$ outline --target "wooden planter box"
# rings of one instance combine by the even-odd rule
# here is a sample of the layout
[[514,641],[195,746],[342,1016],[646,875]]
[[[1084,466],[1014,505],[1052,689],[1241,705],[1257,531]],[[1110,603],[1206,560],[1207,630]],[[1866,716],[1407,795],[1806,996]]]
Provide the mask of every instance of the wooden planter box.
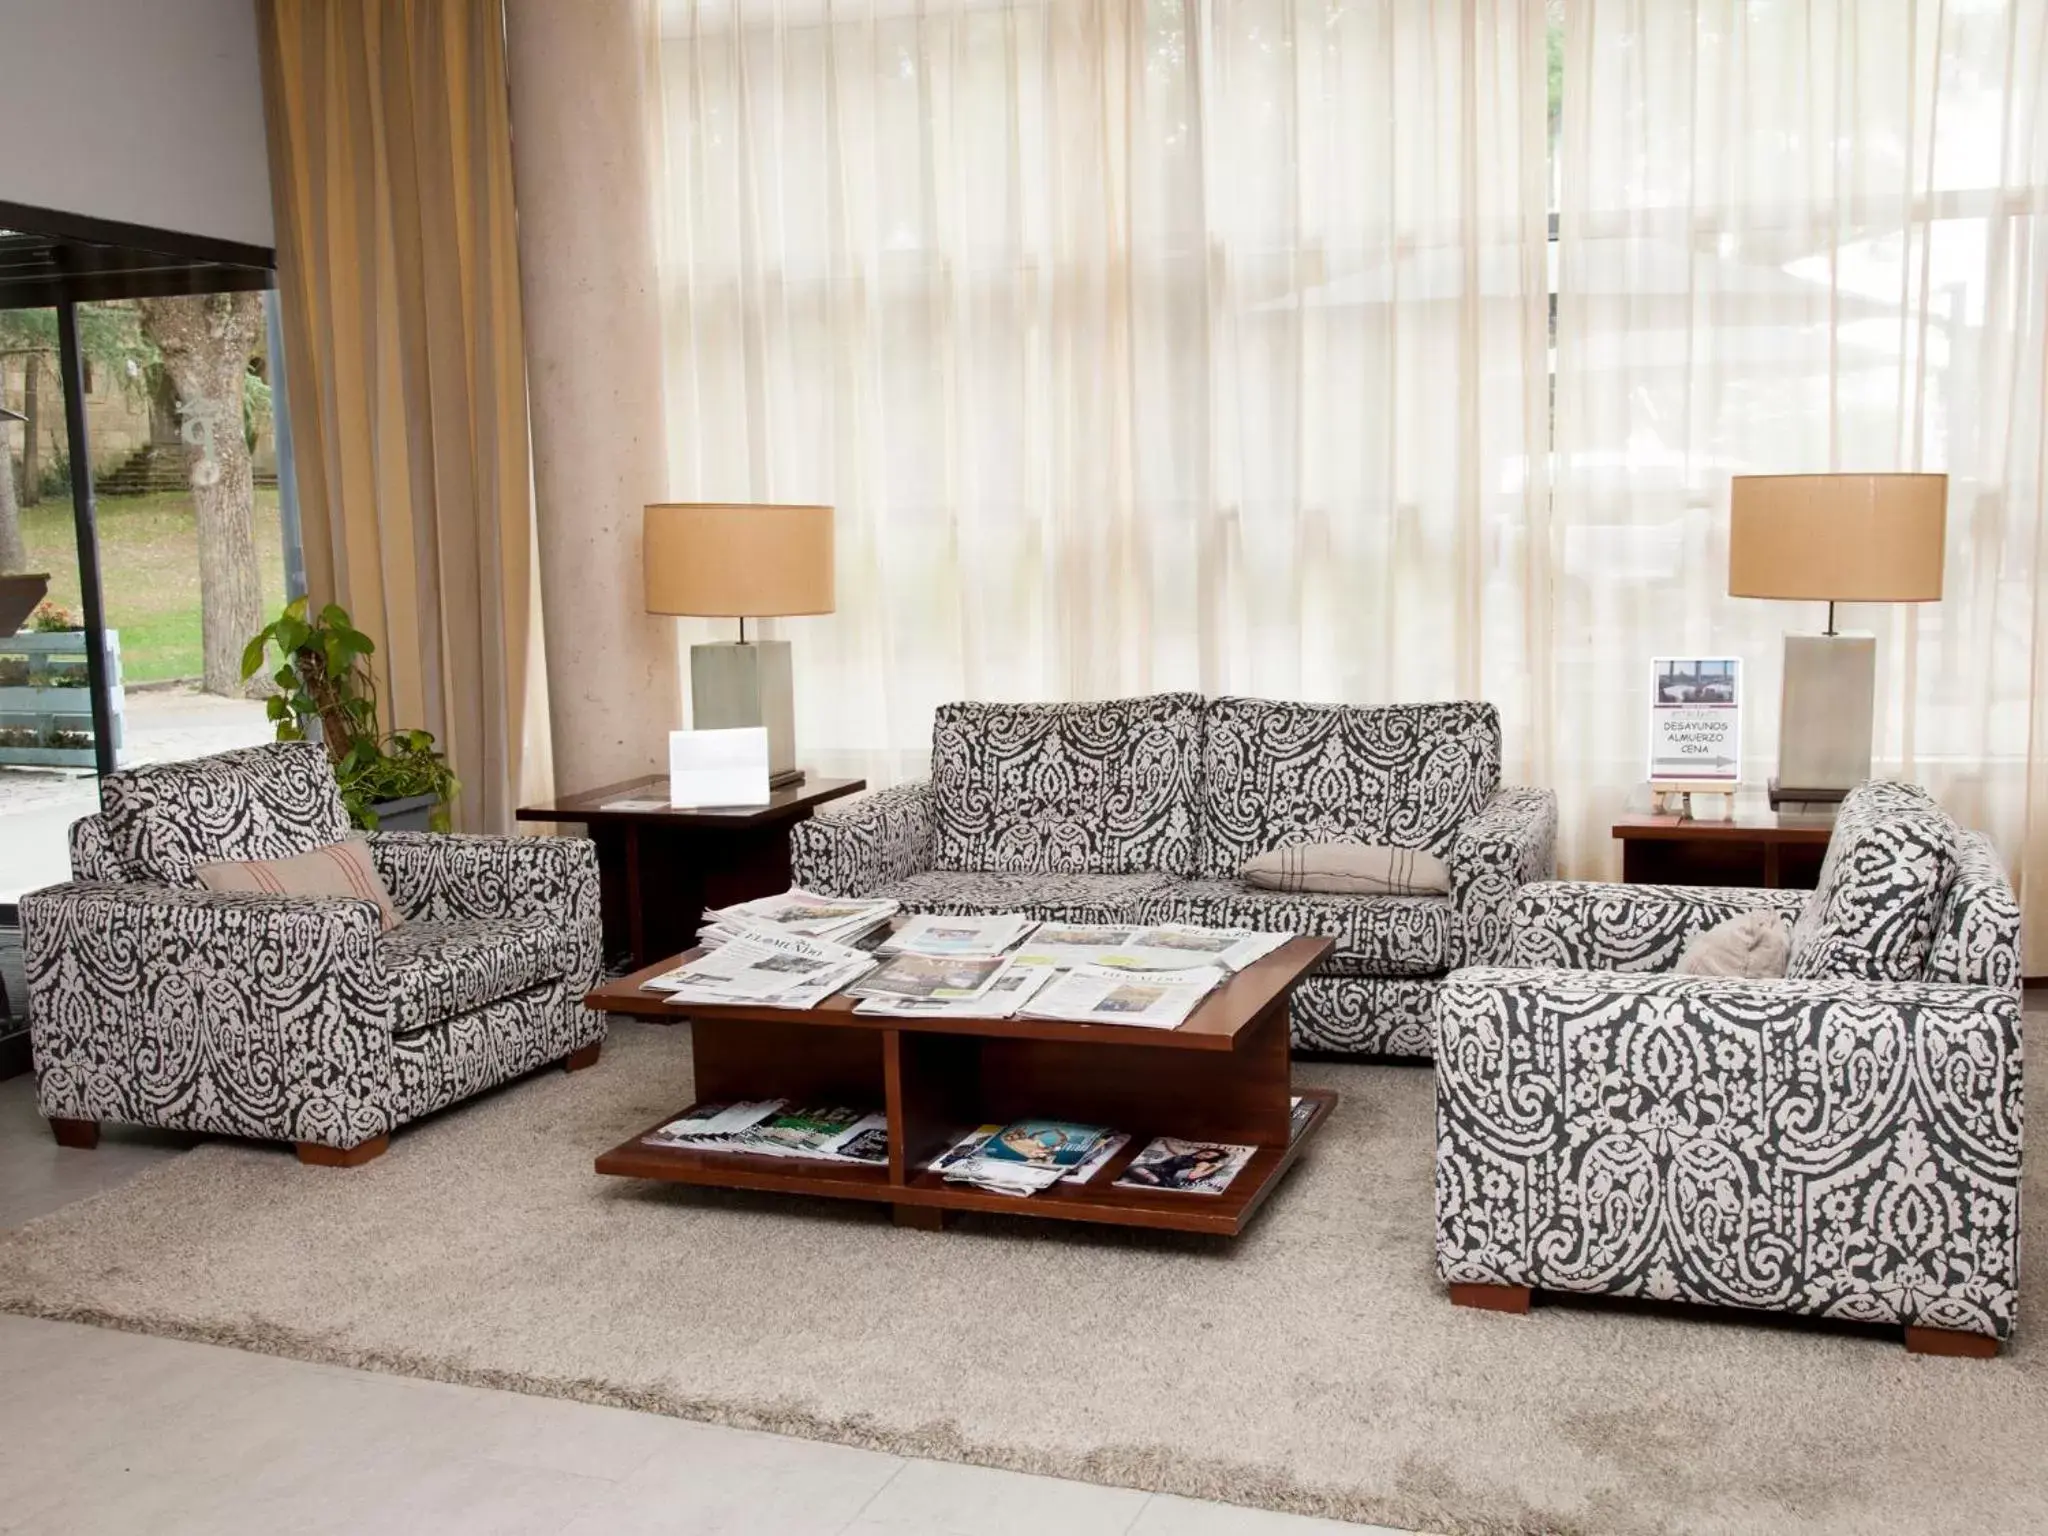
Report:
[[[0,687],[0,729],[30,729],[42,739],[57,731],[77,733],[90,738],[94,730],[90,689],[82,683],[87,663],[87,636],[83,630],[19,634],[0,640],[0,659],[26,661],[27,682]],[[98,759],[93,744],[69,748],[39,744],[31,746],[0,745],[0,765],[95,768]],[[105,633],[112,744],[117,754],[123,743],[124,692],[121,683],[118,631]],[[79,677],[79,686],[50,686],[56,675]]]

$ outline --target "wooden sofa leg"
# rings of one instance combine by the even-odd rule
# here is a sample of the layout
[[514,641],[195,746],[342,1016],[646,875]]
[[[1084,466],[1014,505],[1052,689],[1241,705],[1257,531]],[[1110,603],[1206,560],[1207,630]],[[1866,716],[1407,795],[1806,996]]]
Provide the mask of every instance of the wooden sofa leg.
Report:
[[48,1122],[55,1140],[60,1147],[90,1150],[98,1146],[100,1133],[98,1121],[94,1120],[52,1117]]
[[567,1072],[576,1072],[592,1067],[599,1062],[603,1041],[595,1041],[573,1051],[562,1059],[561,1066]]
[[1532,1302],[1532,1292],[1530,1287],[1481,1283],[1451,1283],[1448,1287],[1451,1303],[1461,1306],[1519,1314],[1529,1313]]
[[1984,1359],[1996,1357],[2000,1350],[1999,1340],[1991,1336],[1955,1330],[1909,1325],[1904,1328],[1906,1350],[1910,1353],[1922,1355]]
[[366,1163],[381,1155],[389,1148],[389,1134],[382,1134],[351,1148],[342,1149],[303,1141],[295,1143],[295,1151],[300,1162],[311,1166],[334,1167],[355,1167]]

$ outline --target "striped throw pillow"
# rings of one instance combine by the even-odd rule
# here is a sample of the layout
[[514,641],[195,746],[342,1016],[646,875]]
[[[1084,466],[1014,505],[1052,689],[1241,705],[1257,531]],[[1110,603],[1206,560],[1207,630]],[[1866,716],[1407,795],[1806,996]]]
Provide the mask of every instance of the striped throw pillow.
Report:
[[352,836],[296,856],[267,860],[199,864],[196,873],[203,886],[211,891],[299,896],[355,897],[375,902],[380,910],[382,930],[389,931],[400,921],[390,895],[376,871],[365,839]]
[[1427,852],[1384,846],[1337,842],[1289,846],[1257,855],[1240,867],[1240,879],[1253,887],[1275,891],[1376,896],[1427,896],[1448,894],[1450,887],[1449,874],[1443,862]]

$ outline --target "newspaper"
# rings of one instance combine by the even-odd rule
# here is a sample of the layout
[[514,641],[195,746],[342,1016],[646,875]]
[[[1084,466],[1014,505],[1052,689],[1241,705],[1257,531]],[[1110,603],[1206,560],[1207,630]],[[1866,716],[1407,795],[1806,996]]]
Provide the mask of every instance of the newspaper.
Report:
[[864,994],[859,985],[849,991],[862,999],[855,1007],[855,1013],[897,1017],[980,1018],[991,1019],[1012,1017],[1019,1007],[1057,974],[1051,966],[1027,963],[1022,958],[1002,963],[1004,967],[982,992],[965,1000],[921,999]]
[[938,957],[915,954],[894,955],[848,990],[851,996],[898,1002],[967,1002],[981,997],[1008,967],[1009,961],[996,957]]
[[667,992],[673,1004],[758,1002],[777,1007],[811,1008],[873,967],[873,957],[863,951],[829,941],[773,932],[748,930],[711,951],[642,984],[645,989]]
[[705,948],[716,948],[740,932],[768,930],[850,944],[887,923],[899,909],[899,903],[889,899],[843,899],[817,895],[799,887],[787,892],[706,911],[698,939]]
[[1217,965],[1234,974],[1287,942],[1291,935],[1240,929],[1215,929],[1177,924],[1164,924],[1137,930],[1126,943],[1095,959],[1094,964],[1144,970],[1169,970],[1201,964]]
[[944,957],[1001,955],[1034,926],[1033,920],[1020,913],[979,916],[945,916],[921,913],[912,916],[879,946],[884,954],[900,953]]
[[1163,1137],[1154,1140],[1139,1153],[1115,1183],[1118,1187],[1200,1194],[1221,1194],[1255,1154],[1256,1148],[1244,1145],[1202,1142]]
[[1226,973],[1214,966],[1137,972],[1105,965],[1079,966],[1045,987],[1020,1010],[1028,1017],[1168,1029],[1179,1027],[1210,992],[1220,985]]
[[1128,947],[1135,936],[1143,929],[1138,925],[1102,925],[1066,924],[1046,922],[1034,929],[1015,951],[1018,958],[1042,961],[1063,967],[1091,963],[1100,955]]

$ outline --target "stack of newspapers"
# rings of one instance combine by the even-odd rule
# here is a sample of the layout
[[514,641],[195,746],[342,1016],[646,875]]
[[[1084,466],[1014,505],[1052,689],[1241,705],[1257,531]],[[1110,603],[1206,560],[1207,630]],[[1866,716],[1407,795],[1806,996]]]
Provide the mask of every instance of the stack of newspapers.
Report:
[[874,955],[841,943],[779,932],[768,928],[741,927],[716,948],[641,984],[643,989],[666,993],[671,1004],[754,1004],[793,1009],[812,1009],[875,967]]
[[1025,1198],[1060,1182],[1087,1183],[1130,1139],[1100,1127],[1050,1120],[1019,1120],[1006,1125],[983,1125],[928,1164],[948,1182],[965,1183],[999,1194]]
[[868,1164],[886,1164],[888,1139],[884,1114],[837,1106],[800,1107],[780,1099],[695,1104],[677,1118],[641,1139],[660,1146]]
[[899,911],[899,903],[888,899],[872,900],[824,897],[796,887],[785,893],[705,911],[698,943],[706,949],[718,948],[740,932],[768,930],[852,946],[888,921]]
[[1080,965],[1061,973],[1021,1006],[1025,1017],[1165,1029],[1178,1028],[1210,992],[1224,982],[1227,974],[1220,966],[1201,966],[1171,970],[1135,970],[1108,963]]
[[1037,924],[1021,912],[980,916],[950,916],[919,914],[909,917],[878,947],[883,954],[914,954],[934,957],[993,956],[1004,954]]

